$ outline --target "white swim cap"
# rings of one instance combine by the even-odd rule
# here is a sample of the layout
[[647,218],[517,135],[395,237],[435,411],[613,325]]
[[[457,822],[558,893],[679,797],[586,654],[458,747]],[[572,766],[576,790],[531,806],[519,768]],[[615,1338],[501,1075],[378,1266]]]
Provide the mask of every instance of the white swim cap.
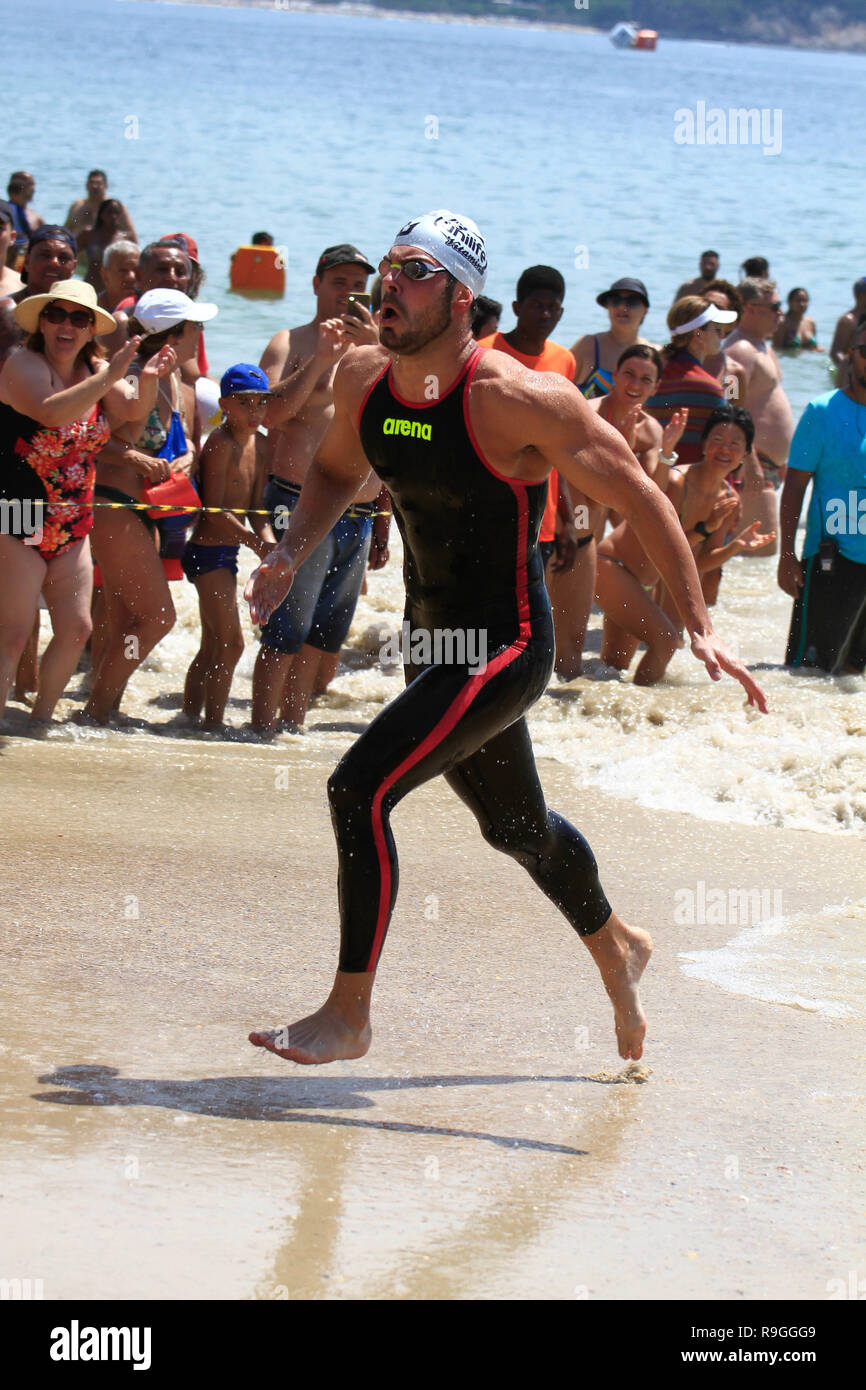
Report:
[[408,244],[427,251],[461,283],[469,288],[476,297],[482,292],[486,278],[487,260],[484,240],[477,226],[471,219],[440,208],[408,222],[398,231],[393,244]]

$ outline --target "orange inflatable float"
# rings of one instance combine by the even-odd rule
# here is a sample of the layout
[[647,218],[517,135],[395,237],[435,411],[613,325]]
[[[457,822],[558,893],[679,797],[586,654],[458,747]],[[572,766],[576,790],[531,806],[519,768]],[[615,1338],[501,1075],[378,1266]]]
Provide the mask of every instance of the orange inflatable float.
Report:
[[264,291],[283,296],[285,289],[285,265],[280,247],[248,244],[238,247],[231,259],[230,283],[233,290],[250,291]]

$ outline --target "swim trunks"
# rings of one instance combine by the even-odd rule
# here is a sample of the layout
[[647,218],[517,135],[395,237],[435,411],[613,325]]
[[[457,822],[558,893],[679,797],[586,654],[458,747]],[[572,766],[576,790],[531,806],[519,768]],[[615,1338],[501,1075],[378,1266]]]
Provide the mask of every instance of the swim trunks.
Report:
[[[263,646],[284,654],[296,654],[304,644],[330,654],[338,653],[349,631],[366,570],[375,504],[353,504],[298,569],[289,594],[262,630],[261,641]],[[300,487],[271,475],[263,493],[263,505],[270,510],[272,524],[278,536],[284,529],[300,495]]]
[[204,575],[219,569],[226,569],[236,577],[238,570],[237,557],[241,546],[224,545],[202,545],[189,541],[181,557],[181,564],[188,581],[193,582]]

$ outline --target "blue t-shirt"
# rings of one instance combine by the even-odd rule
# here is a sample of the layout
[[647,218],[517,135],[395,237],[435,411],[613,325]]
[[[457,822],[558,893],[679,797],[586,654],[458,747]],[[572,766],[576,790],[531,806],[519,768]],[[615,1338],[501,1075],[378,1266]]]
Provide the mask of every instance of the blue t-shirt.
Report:
[[795,431],[788,460],[788,467],[813,473],[813,488],[808,512],[803,558],[817,554],[822,535],[826,534],[837,542],[841,554],[853,562],[866,564],[866,405],[858,405],[839,388],[823,394],[808,404]]

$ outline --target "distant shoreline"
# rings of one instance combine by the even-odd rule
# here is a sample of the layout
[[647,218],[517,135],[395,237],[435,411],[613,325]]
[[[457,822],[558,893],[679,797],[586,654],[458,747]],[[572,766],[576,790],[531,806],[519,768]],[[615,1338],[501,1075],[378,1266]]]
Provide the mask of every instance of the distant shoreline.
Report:
[[148,3],[246,9],[275,9],[285,12],[332,15],[353,17],[462,24],[483,27],[500,27],[603,34],[610,31],[588,25],[575,25],[513,17],[506,14],[483,16],[455,11],[426,12],[394,9],[346,0],[336,0],[332,3],[316,3],[312,0],[249,0],[144,0]]
[[[336,0],[326,3],[316,3],[312,0],[147,0],[147,3],[164,3],[250,9],[278,9],[284,12],[326,14],[366,18],[407,20],[437,23],[456,23],[475,26],[535,29],[574,33],[608,34],[612,26],[601,28],[586,24],[568,24],[511,16],[505,13],[484,16],[456,11],[426,12],[385,8],[352,0]],[[866,52],[866,22],[832,28],[829,23],[821,36],[781,35],[775,26],[763,36],[759,29],[742,38],[709,38],[695,34],[660,34],[660,39],[747,46],[789,48],[814,51],[859,53]]]

